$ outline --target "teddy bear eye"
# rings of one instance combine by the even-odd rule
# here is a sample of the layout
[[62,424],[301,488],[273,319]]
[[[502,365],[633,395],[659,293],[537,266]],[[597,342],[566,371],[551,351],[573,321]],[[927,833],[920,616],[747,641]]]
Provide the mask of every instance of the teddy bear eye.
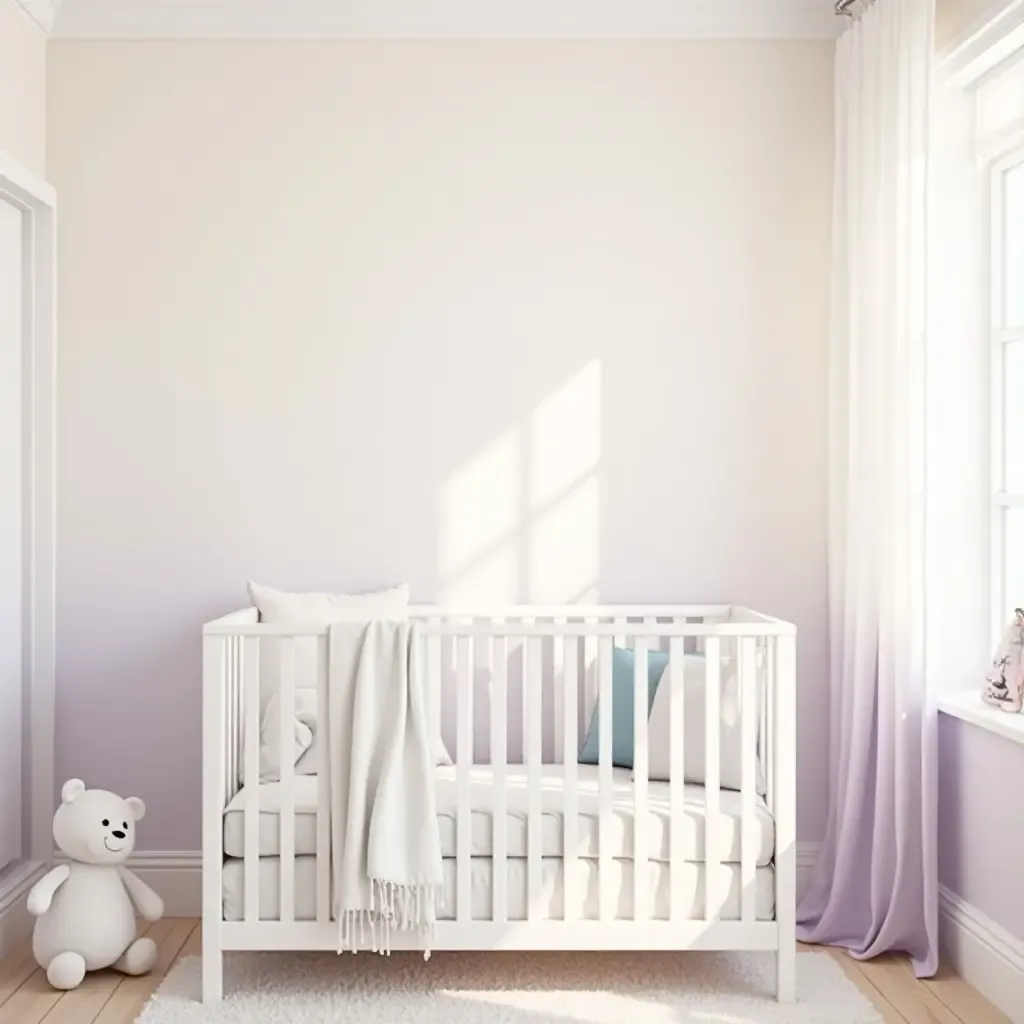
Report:
[[101,824],[105,827],[109,825],[109,820],[107,819],[103,819]]
[[123,828],[127,830],[128,826],[128,824],[127,822],[123,822]]

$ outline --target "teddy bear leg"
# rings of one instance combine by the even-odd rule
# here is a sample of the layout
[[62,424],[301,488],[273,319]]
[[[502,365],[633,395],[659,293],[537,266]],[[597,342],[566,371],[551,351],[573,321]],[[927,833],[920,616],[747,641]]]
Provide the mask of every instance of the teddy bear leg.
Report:
[[60,990],[70,990],[78,987],[86,974],[86,964],[84,959],[79,953],[68,951],[59,954],[52,960],[47,968],[47,978],[51,986]]
[[133,942],[113,966],[118,970],[130,975],[140,975],[149,971],[156,961],[157,949],[155,942],[149,938],[140,938]]

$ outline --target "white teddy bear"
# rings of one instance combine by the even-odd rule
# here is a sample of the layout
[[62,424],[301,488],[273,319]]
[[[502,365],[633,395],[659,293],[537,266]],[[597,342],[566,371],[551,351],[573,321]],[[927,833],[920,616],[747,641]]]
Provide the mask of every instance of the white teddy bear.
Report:
[[135,823],[145,815],[144,801],[134,797],[126,799],[105,790],[87,790],[81,780],[71,779],[62,788],[62,802],[53,819],[54,840],[72,862],[55,867],[34,885],[28,896],[28,911],[37,917],[33,939],[33,953],[54,989],[76,989],[86,972],[111,967],[133,976],[150,971],[156,959],[156,946],[152,939],[136,937],[136,912],[148,921],[158,921],[165,913],[162,898],[123,865],[134,849]]

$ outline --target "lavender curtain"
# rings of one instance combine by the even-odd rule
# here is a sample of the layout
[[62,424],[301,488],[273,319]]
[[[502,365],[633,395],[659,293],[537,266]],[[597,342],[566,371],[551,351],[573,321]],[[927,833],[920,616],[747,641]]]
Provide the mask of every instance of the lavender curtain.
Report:
[[910,954],[918,976],[933,975],[937,966],[937,881],[934,716],[928,705],[924,667],[924,346],[926,295],[927,126],[935,0],[879,0],[843,34],[837,48],[832,349],[831,353],[830,572],[831,716],[830,811],[826,836],[810,885],[798,909],[798,936],[805,941],[844,946],[858,959],[897,949]]

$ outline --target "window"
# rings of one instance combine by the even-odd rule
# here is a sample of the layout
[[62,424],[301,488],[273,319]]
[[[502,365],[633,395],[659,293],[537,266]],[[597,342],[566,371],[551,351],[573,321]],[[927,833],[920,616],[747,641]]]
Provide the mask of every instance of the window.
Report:
[[[981,701],[981,688],[994,651],[1015,606],[1024,606],[1024,46],[1009,55],[1007,37],[997,31],[960,65],[951,57],[946,85],[936,91],[934,180],[939,201],[933,204],[934,286],[929,353],[933,439],[930,449],[935,499],[929,511],[933,541],[928,610],[930,655],[928,671],[941,712],[1024,746],[1024,715],[1010,714]],[[957,644],[949,644],[949,632],[963,626]],[[991,259],[976,259],[983,245]],[[990,381],[988,402],[982,394]]]
[[1024,147],[992,167],[992,269],[993,451],[992,470],[993,498],[993,611],[997,630],[1006,625],[1013,608],[1024,606]]

